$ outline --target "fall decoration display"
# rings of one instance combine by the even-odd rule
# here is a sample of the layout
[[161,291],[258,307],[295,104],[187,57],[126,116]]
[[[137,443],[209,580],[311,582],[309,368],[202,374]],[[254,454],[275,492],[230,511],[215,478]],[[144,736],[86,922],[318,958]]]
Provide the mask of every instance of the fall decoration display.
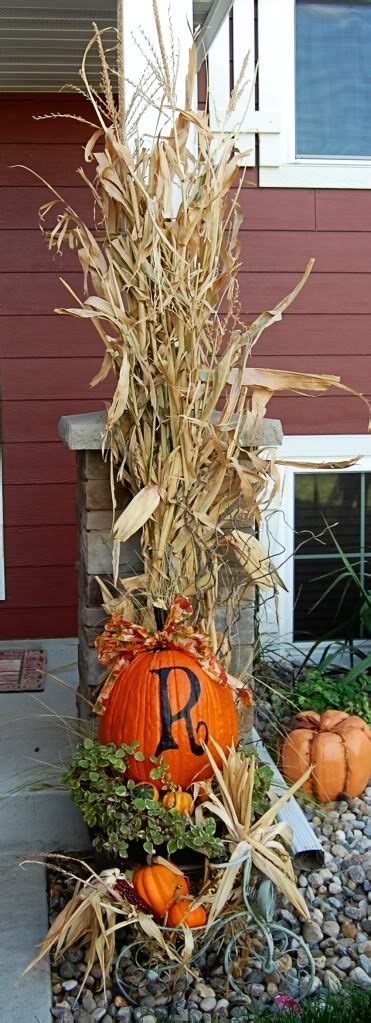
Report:
[[164,808],[170,810],[175,809],[180,814],[186,816],[192,813],[194,802],[192,795],[181,790],[166,793],[162,799],[162,804]]
[[203,906],[194,906],[194,900],[182,898],[173,903],[168,912],[167,917],[167,926],[175,928],[182,924],[183,926],[191,928],[203,927],[207,921],[207,915]]
[[360,795],[366,786],[371,775],[371,729],[361,718],[336,710],[329,710],[321,715],[309,710],[297,714],[293,721],[292,728],[281,746],[280,757],[283,773],[289,781],[296,781],[308,767],[312,767],[311,775],[302,787],[304,794],[313,796],[321,802],[327,802],[337,799],[343,794],[352,797]]
[[[209,861],[194,898],[190,898],[187,878],[173,863],[158,856],[151,864],[136,870],[132,882],[117,867],[96,875],[83,861],[75,861],[84,868],[85,878],[80,877],[77,868],[59,869],[75,882],[74,894],[52,925],[33,964],[37,963],[54,948],[57,958],[76,941],[87,946],[87,967],[81,983],[83,987],[96,955],[101,966],[104,985],[113,960],[116,936],[120,930],[130,927],[128,940],[136,945],[138,962],[144,961],[146,971],[166,972],[170,984],[175,983],[180,969],[199,968],[201,954],[215,938],[224,950],[223,962],[227,984],[242,994],[245,982],[243,975],[237,980],[235,970],[237,950],[250,948],[251,938],[258,933],[261,952],[254,950],[263,967],[267,965],[267,953],[273,973],[278,962],[273,958],[276,938],[278,960],[282,955],[282,942],[287,944],[288,926],[274,921],[274,887],[287,897],[298,912],[307,919],[309,914],[303,898],[296,886],[291,859],[287,849],[290,839],[290,829],[286,823],[275,823],[276,814],[308,777],[310,771],[259,817],[263,790],[268,782],[264,774],[256,784],[261,768],[255,764],[255,757],[232,749],[227,757],[219,750],[222,766],[220,771],[208,746],[206,750],[213,774],[213,788],[207,783],[198,782],[196,788],[204,784],[207,791],[207,802],[197,805],[198,826],[206,832],[208,821],[217,817],[221,833],[222,859],[220,866]],[[127,946],[124,942],[115,966],[115,980],[123,996],[133,1004],[138,1004],[142,995],[137,980],[127,979]],[[310,971],[307,994],[312,990],[315,973],[313,956],[301,935],[295,932],[295,942]],[[88,754],[95,750],[92,740],[85,739],[84,751]],[[67,858],[57,855],[49,858],[53,867]],[[154,810],[167,813],[159,802],[149,800]]]
[[[279,484],[274,455],[254,444],[270,398],[280,391],[323,392],[335,386],[351,391],[334,376],[256,368],[248,363],[253,347],[265,329],[278,320],[296,298],[311,272],[313,259],[291,292],[247,326],[241,319],[239,293],[240,149],[232,120],[243,94],[246,63],[242,64],[223,124],[213,133],[206,112],[196,112],[192,106],[196,76],[196,52],[191,46],[183,107],[176,107],[176,44],[166,54],[157,5],[153,0],[158,47],[150,39],[148,67],[138,84],[125,83],[120,35],[117,77],[103,51],[102,32],[96,30],[84,56],[81,72],[82,89],[93,110],[84,157],[95,173],[78,172],[92,196],[91,228],[55,190],[39,214],[51,250],[74,249],[83,270],[83,290],[80,296],[64,281],[74,305],[56,311],[90,321],[104,345],[104,359],[93,386],[113,371],[117,381],[102,440],[102,454],[110,459],[113,508],[113,594],[101,583],[108,623],[97,641],[97,657],[108,672],[97,702],[100,743],[86,738],[65,778],[100,851],[129,860],[133,846],[150,856],[163,844],[171,857],[187,847],[204,857],[203,881],[193,900],[184,873],[160,858],[134,870],[133,882],[119,869],[76,878],[75,894],[51,927],[36,961],[55,947],[58,955],[76,940],[88,946],[86,978],[97,953],[104,983],[113,960],[117,930],[130,926],[139,960],[143,944],[146,969],[165,964],[167,976],[199,961],[213,927],[224,950],[223,962],[228,984],[239,991],[233,955],[239,947],[250,948],[251,930],[260,933],[263,969],[273,974],[274,935],[278,936],[278,956],[287,945],[288,926],[273,922],[274,886],[304,919],[310,914],[296,883],[289,847],[289,825],[275,820],[278,811],[302,785],[316,791],[319,770],[323,794],[328,773],[335,787],[353,793],[365,778],[369,733],[364,722],[338,714],[335,721],[309,712],[291,735],[300,735],[295,747],[294,786],[270,806],[266,770],[235,746],[237,727],[235,682],[228,673],[233,631],[242,609],[251,606],[251,585],[273,592],[284,583],[255,531]],[[138,576],[119,580],[120,548],[139,532],[142,565]],[[96,44],[102,71],[99,91],[89,83],[86,58]],[[143,133],[141,119],[151,105],[159,116],[155,133]],[[240,706],[252,706],[247,670],[241,673]],[[129,488],[131,499],[118,515],[116,496],[121,483]],[[294,945],[306,954],[313,980],[314,960],[299,934]]]
[[175,868],[171,868],[161,864],[155,864],[151,866],[144,866],[136,871],[133,878],[133,885],[136,893],[152,910],[157,917],[162,919],[177,896],[188,896],[188,881],[183,874]]
[[[102,636],[97,639],[98,656],[103,663],[112,665],[108,680],[100,695],[98,710],[103,711],[99,725],[99,738],[102,743],[127,744],[135,740],[144,759],[133,758],[127,767],[128,775],[136,781],[150,781],[154,758],[161,757],[168,765],[171,781],[182,788],[187,788],[195,780],[210,777],[212,771],[204,750],[211,735],[225,751],[237,737],[237,718],[233,692],[222,666],[209,648],[206,635],[185,624],[183,619],[192,613],[192,607],[187,599],[178,596],[174,601],[163,630],[151,634],[142,628],[121,620],[117,612],[109,621]],[[193,655],[199,651],[203,665]],[[214,679],[204,665],[213,673]]]
[[[231,560],[240,565],[246,593],[251,581],[265,589],[274,589],[282,583],[251,523],[260,521],[262,505],[279,485],[272,452],[259,452],[253,442],[270,399],[279,391],[322,392],[341,383],[338,376],[284,371],[249,365],[252,349],[265,329],[279,320],[304,286],[314,263],[312,259],[291,292],[247,325],[241,320],[239,290],[239,230],[242,218],[238,200],[242,183],[238,109],[251,90],[244,61],[218,132],[211,131],[207,112],[193,109],[197,65],[195,47],[191,45],[183,108],[177,107],[177,39],[167,52],[156,10],[157,39],[149,42],[147,70],[135,87],[126,81],[120,37],[118,68],[112,72],[113,55],[104,56],[103,34],[97,28],[82,61],[80,89],[90,105],[84,156],[88,173],[81,167],[78,172],[91,196],[93,217],[87,221],[50,185],[51,199],[40,208],[40,223],[52,251],[74,250],[81,266],[82,295],[65,282],[70,305],[56,311],[91,322],[103,345],[104,360],[91,385],[101,382],[112,370],[118,382],[108,412],[103,446],[123,483],[129,487],[133,499],[113,523],[113,582],[118,583],[120,546],[141,528],[142,575],[136,581],[150,608],[157,602],[166,608],[175,592],[194,597],[196,620],[209,635],[213,653],[221,648],[214,617],[223,590],[231,621],[244,596],[242,581],[235,592]],[[99,92],[88,80],[87,57],[96,45],[102,70]],[[146,139],[142,119],[151,109],[155,130]],[[246,427],[253,439],[250,451],[244,447],[241,436]],[[224,648],[231,647],[228,623],[224,626]],[[143,46],[142,37],[132,43]]]

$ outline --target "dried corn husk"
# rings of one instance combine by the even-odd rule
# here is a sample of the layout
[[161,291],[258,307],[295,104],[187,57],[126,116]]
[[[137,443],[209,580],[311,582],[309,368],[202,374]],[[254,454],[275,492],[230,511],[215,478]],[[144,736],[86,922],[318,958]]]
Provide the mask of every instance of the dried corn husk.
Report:
[[[24,972],[28,972],[53,950],[57,961],[69,947],[78,943],[87,946],[87,954],[86,967],[78,994],[83,988],[94,963],[97,957],[102,973],[102,986],[105,991],[106,981],[109,977],[115,948],[115,939],[113,931],[117,915],[121,915],[120,926],[128,926],[138,919],[139,915],[134,908],[114,890],[114,886],[119,877],[123,876],[118,869],[114,868],[99,875],[92,871],[84,861],[78,861],[89,873],[85,880],[53,863],[53,868],[76,880],[76,887],[72,897],[53,922],[45,938],[40,945],[40,951]],[[69,858],[58,855],[53,860],[62,861]]]
[[218,785],[218,794],[209,786],[205,787],[208,797],[199,810],[207,809],[222,821],[234,846],[229,862],[224,871],[213,900],[208,918],[208,929],[221,913],[229,900],[242,867],[248,860],[287,898],[302,917],[309,919],[309,911],[301,893],[297,887],[291,858],[285,846],[290,843],[290,829],[285,822],[277,823],[276,816],[278,811],[306,781],[311,772],[311,768],[259,819],[253,825],[251,821],[255,766],[255,757],[245,758],[232,747],[227,758],[217,743],[212,741],[222,761],[222,769],[218,767],[208,745],[204,747]]

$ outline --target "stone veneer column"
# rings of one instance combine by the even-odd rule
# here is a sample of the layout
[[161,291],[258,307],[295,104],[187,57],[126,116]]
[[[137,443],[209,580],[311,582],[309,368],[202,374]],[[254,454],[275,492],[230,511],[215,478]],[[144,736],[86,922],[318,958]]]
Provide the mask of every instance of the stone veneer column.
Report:
[[[61,417],[59,424],[59,434],[66,446],[76,452],[77,470],[76,507],[78,527],[78,559],[79,711],[83,717],[88,715],[93,691],[100,681],[104,673],[96,658],[95,647],[95,637],[102,631],[106,617],[101,605],[101,595],[96,575],[104,578],[112,576],[111,543],[112,507],[109,473],[109,463],[104,462],[101,453],[101,437],[105,426],[106,412]],[[251,664],[254,639],[254,613],[255,591],[253,587],[245,596],[233,639],[231,673],[237,675]],[[258,435],[242,437],[244,447],[274,447],[282,444],[282,429],[278,420],[264,420],[260,427]],[[142,572],[138,537],[134,537],[123,545],[120,566],[120,576],[125,577]],[[122,486],[118,511],[122,510],[130,498],[129,492]],[[220,623],[222,627],[224,614],[221,608]]]

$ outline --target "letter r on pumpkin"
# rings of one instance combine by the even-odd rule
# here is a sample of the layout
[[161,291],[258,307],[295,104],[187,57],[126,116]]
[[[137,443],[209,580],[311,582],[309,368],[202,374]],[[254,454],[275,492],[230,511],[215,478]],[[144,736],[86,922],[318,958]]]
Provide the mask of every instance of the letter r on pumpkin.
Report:
[[[196,742],[190,712],[197,702],[200,694],[200,684],[198,678],[190,668],[176,665],[176,668],[168,666],[157,669],[152,669],[151,673],[159,676],[159,683],[161,724],[162,730],[160,740],[155,752],[156,757],[166,750],[179,748],[172,734],[172,726],[177,721],[183,719],[186,725],[188,739],[192,753],[196,756],[202,756],[204,751],[202,745]],[[186,672],[190,685],[190,692],[189,697],[184,707],[173,713],[171,709],[168,682],[169,675],[173,670]],[[197,725],[196,733],[203,724],[205,728],[205,742],[208,742],[208,731],[206,723],[200,720]]]

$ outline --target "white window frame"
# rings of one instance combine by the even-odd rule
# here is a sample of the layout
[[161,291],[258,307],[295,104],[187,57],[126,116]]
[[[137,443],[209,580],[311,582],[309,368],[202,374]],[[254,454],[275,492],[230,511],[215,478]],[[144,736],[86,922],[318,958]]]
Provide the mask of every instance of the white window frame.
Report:
[[[285,436],[282,445],[276,452],[278,459],[308,463],[301,468],[294,465],[279,466],[280,484],[279,490],[266,513],[262,531],[262,540],[277,568],[287,590],[280,589],[276,599],[267,599],[264,593],[260,614],[260,634],[263,645],[269,656],[269,650],[298,660],[313,648],[313,642],[294,642],[293,629],[294,617],[294,478],[296,473],[311,471],[310,463],[317,462],[340,461],[358,457],[360,461],[346,469],[333,470],[346,473],[364,471],[371,472],[371,435],[357,435],[337,435]],[[357,646],[366,650],[371,650],[371,640],[357,640]],[[318,644],[315,656],[319,657],[324,650],[329,648],[329,641]],[[330,645],[335,649],[339,644],[335,643]]]
[[245,75],[246,87],[229,123],[225,120],[230,97],[230,32],[229,17],[224,21],[209,49],[208,58],[208,79],[210,103],[210,126],[213,131],[238,129],[239,133],[236,148],[245,155],[241,160],[241,166],[255,166],[255,90],[254,85],[256,56],[255,51],[254,0],[234,0],[233,9],[233,53],[234,81],[237,82],[244,61],[248,53],[248,59]]
[[295,0],[258,0],[259,80],[259,103],[261,112],[270,111],[272,123],[280,129],[272,134],[260,134],[260,165],[259,184],[263,187],[301,188],[305,187],[363,189],[371,188],[371,159],[297,158],[295,148]]

